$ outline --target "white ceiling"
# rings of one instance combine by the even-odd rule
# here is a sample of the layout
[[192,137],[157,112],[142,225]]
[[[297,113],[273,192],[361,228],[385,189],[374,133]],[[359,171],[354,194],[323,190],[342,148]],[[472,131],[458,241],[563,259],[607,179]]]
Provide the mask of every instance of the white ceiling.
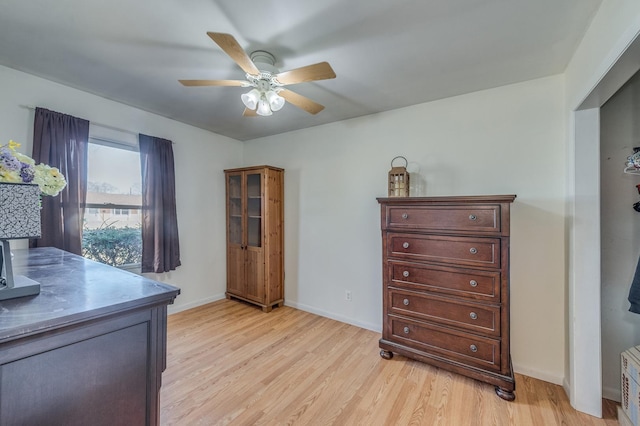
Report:
[[[563,72],[602,0],[219,0],[2,0],[0,7],[0,64],[39,76],[221,134],[241,141],[328,123]],[[277,56],[276,66],[282,71],[328,60],[338,78],[287,87],[327,107],[314,116],[289,104],[269,117],[244,117],[240,95],[249,90],[237,87],[183,87],[177,79],[244,79],[244,72],[206,35],[207,31],[232,33],[246,51],[266,50]]]

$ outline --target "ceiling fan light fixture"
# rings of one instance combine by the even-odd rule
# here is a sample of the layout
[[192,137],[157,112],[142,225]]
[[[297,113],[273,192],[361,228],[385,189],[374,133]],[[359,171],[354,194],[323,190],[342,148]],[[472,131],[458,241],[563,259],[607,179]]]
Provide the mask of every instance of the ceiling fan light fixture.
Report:
[[260,100],[261,95],[258,90],[254,88],[247,93],[241,95],[241,99],[243,103],[248,109],[255,110]]
[[273,112],[279,111],[283,107],[285,103],[285,99],[277,94],[275,91],[271,90],[265,94],[265,97],[268,102],[270,107]]
[[263,99],[262,99],[258,102],[258,106],[256,112],[259,115],[264,116],[268,116],[272,115],[272,111],[267,101]]
[[[269,115],[283,108],[286,102],[311,114],[318,114],[325,107],[304,96],[283,88],[283,86],[313,81],[331,79],[337,77],[328,62],[321,62],[282,72],[277,69],[275,56],[265,51],[255,51],[248,55],[243,48],[233,36],[225,33],[207,32],[208,36],[245,72],[246,81],[236,80],[178,80],[182,85],[190,87],[213,86],[225,86],[250,87],[249,92],[241,95],[241,99],[246,108],[242,116]],[[285,94],[284,98],[280,93]]]

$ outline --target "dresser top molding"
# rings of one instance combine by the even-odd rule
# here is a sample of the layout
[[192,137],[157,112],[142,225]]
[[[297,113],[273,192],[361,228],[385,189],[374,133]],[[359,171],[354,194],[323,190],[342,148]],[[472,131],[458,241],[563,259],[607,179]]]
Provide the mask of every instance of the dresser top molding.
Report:
[[462,204],[475,203],[512,203],[515,199],[517,195],[474,195],[470,196],[444,196],[422,197],[381,197],[377,198],[378,203],[401,204],[406,204],[423,203],[427,202],[432,203]]

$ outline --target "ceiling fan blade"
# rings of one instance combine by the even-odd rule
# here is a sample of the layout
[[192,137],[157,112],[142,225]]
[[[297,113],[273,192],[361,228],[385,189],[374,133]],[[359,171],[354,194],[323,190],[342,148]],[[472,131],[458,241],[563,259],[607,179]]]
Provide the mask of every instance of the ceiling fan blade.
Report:
[[244,113],[243,111],[243,116],[250,117],[257,117],[258,115],[255,110],[252,110],[248,108],[245,108]]
[[258,75],[260,72],[247,54],[232,35],[224,33],[207,32],[207,35],[226,53],[247,73],[254,75]]
[[308,98],[286,89],[282,89],[278,94],[284,98],[288,102],[314,115],[322,111],[325,107],[315,102]]
[[177,80],[182,84],[189,87],[194,86],[242,86],[248,83],[246,81],[236,80]]
[[336,74],[328,62],[323,62],[319,63],[299,68],[283,72],[276,75],[276,78],[281,84],[286,85],[319,80],[336,78]]

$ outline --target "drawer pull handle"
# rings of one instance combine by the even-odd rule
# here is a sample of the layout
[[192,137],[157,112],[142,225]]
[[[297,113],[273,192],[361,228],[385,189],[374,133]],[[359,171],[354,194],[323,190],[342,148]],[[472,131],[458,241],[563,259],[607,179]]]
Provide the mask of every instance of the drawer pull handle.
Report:
[[405,326],[403,330],[405,334],[408,334],[410,331],[409,327]]
[[473,214],[471,214],[470,213],[469,218],[471,221],[475,221],[477,220],[477,216]]
[[405,271],[407,270],[403,271],[402,275],[406,278],[409,277],[409,271]]
[[478,349],[477,346],[472,344],[471,346],[470,344],[470,350],[475,353],[475,351],[476,353]]
[[470,284],[471,287],[477,287],[478,284],[476,280],[471,280],[469,284]]
[[404,220],[408,219],[408,215],[407,213],[403,213],[401,217],[403,218],[401,219],[406,219]]
[[406,299],[403,300],[403,304],[406,306],[410,305],[409,304],[409,299],[404,298]]
[[402,245],[403,248],[405,249],[409,248],[409,244],[408,242],[404,242]]
[[478,317],[477,313],[473,312],[471,312],[470,315],[469,315],[472,320],[476,320]]
[[469,248],[471,249],[469,250],[471,254],[477,254],[478,250],[474,247],[471,247],[473,248]]

